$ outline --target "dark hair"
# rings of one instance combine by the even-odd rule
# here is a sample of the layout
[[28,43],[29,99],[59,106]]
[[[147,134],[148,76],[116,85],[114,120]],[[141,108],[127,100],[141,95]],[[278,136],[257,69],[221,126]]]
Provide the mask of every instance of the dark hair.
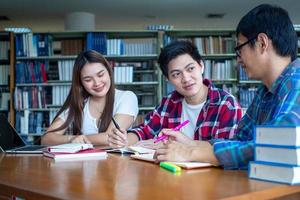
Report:
[[170,61],[178,56],[185,54],[187,54],[191,56],[196,62],[200,64],[201,60],[202,60],[201,56],[198,51],[197,47],[190,42],[188,41],[174,41],[169,44],[162,49],[160,54],[159,57],[158,62],[161,70],[165,77],[168,77],[168,65]]
[[[291,56],[292,61],[297,58],[297,43],[298,39],[292,23],[287,11],[277,6],[266,4],[261,4],[250,11],[241,19],[236,29],[236,35],[242,34],[249,39],[254,37],[261,33],[265,33],[271,40],[275,50],[278,55],[283,56]],[[250,45],[253,46],[255,42],[251,40]]]
[[72,122],[73,134],[81,134],[82,119],[82,115],[85,101],[90,95],[84,88],[82,85],[80,77],[81,77],[81,72],[84,66],[88,63],[100,63],[104,65],[108,72],[111,80],[111,85],[106,96],[106,101],[104,109],[101,118],[101,124],[99,127],[99,132],[107,131],[106,130],[111,122],[113,109],[114,100],[115,88],[112,69],[110,65],[106,59],[99,53],[93,50],[88,50],[80,53],[77,57],[74,65],[72,79],[72,83],[70,91],[62,107],[56,115],[53,121],[64,111],[68,109],[68,115],[66,121],[58,128],[49,132],[52,132],[64,129],[68,127]]

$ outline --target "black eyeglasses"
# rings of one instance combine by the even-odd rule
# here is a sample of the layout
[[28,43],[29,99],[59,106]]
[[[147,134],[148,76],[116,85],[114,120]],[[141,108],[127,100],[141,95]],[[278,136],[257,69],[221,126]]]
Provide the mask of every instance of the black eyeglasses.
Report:
[[257,34],[256,36],[251,38],[245,42],[239,45],[234,48],[235,52],[238,57],[241,57],[241,48],[257,38]]

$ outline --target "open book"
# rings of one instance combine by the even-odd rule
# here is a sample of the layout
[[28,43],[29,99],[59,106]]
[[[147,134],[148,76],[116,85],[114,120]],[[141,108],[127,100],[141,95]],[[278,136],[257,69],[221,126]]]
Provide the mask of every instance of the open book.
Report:
[[117,148],[107,149],[106,152],[116,153],[129,154],[127,153],[132,154],[154,154],[155,150],[151,149],[138,146],[128,146],[130,147],[121,148]]
[[[204,167],[212,167],[213,165],[209,163],[199,162],[173,162],[167,161],[170,163],[172,163],[185,169],[203,168]],[[132,155],[129,157],[136,159],[142,160],[145,161],[153,162],[156,160],[153,158],[154,154],[155,153],[150,153],[146,154],[138,154]]]
[[57,145],[53,146],[49,146],[47,149],[48,152],[61,153],[75,153],[84,150],[89,149],[93,149],[93,145],[91,144],[72,143],[69,143],[65,144]]

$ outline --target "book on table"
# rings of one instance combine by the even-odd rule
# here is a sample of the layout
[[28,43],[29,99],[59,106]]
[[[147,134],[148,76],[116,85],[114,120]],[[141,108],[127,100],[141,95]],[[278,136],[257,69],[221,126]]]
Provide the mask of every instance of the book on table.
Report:
[[255,144],[264,144],[273,145],[292,146],[300,146],[300,125],[299,127],[295,126],[256,126],[254,140]]
[[255,161],[261,161],[274,163],[290,165],[295,166],[300,166],[300,147],[294,146],[289,146],[269,145],[255,145],[254,154]]
[[78,151],[74,153],[70,153],[54,152],[44,151],[43,154],[46,158],[47,157],[54,159],[56,161],[66,161],[85,160],[94,160],[105,159],[107,158],[107,154],[106,151],[96,148],[92,148],[94,149],[87,149]]
[[91,149],[93,149],[93,145],[91,144],[83,143],[85,144],[79,143],[67,143],[65,144],[57,145],[53,146],[49,146],[47,149],[48,152],[65,153],[74,153],[78,152],[82,150]]
[[[213,165],[209,163],[199,162],[180,162],[166,161],[168,162],[176,165],[185,169],[206,168],[204,167],[213,167]],[[144,161],[153,162],[155,161],[154,157],[154,153],[147,153],[145,154],[139,154],[131,155],[130,157],[134,159],[142,160]]]
[[255,134],[254,141],[255,144],[254,149],[254,161],[249,163],[249,178],[267,181],[289,184],[293,185],[300,183],[300,127],[294,126],[257,126],[255,130]]
[[107,152],[112,153],[131,154],[141,154],[154,153],[155,151],[154,149],[144,148],[146,147],[134,146],[128,146],[130,147],[118,148],[110,148],[106,149]]
[[56,161],[65,161],[70,160],[68,161],[77,160],[89,160],[100,159],[104,159],[107,157],[107,153],[103,150],[94,148],[92,144],[71,143],[67,143],[69,144],[64,144],[52,146],[49,146],[44,152],[43,150],[43,155],[47,157],[52,158]]
[[264,162],[257,161],[253,161],[249,163],[249,178],[267,181],[281,183],[293,185],[298,184],[300,184],[300,166],[296,166],[280,164]]

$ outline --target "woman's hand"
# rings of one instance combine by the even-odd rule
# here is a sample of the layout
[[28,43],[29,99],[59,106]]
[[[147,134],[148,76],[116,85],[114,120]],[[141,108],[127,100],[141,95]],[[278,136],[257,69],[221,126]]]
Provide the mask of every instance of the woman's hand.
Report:
[[109,146],[116,148],[119,148],[124,147],[128,145],[127,132],[125,130],[119,129],[114,128],[113,130],[108,133],[108,142]]

